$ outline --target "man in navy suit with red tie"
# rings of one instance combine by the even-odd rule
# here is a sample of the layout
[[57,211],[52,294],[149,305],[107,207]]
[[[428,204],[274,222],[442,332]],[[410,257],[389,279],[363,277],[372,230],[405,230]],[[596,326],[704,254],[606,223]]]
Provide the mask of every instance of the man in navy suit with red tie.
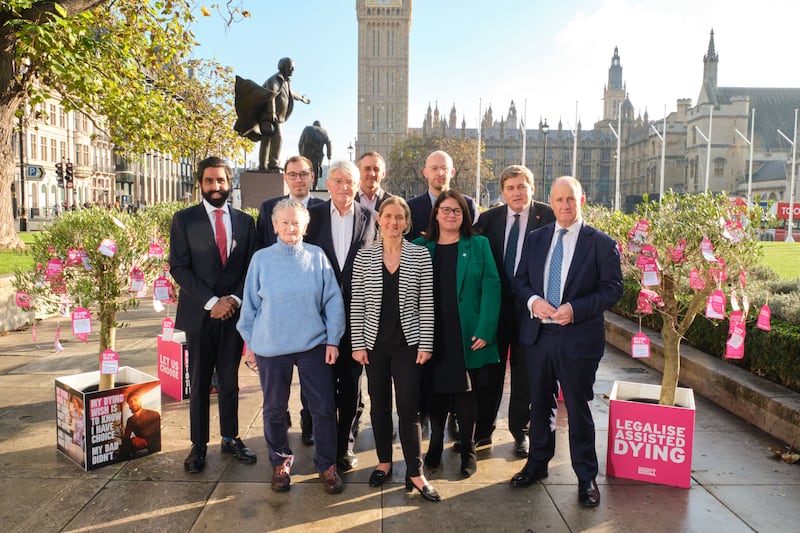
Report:
[[560,382],[568,415],[571,462],[579,481],[578,495],[580,503],[588,508],[599,505],[600,493],[595,480],[598,472],[594,424],[590,407],[597,368],[604,351],[604,311],[619,301],[623,292],[620,258],[616,240],[583,222],[580,210],[586,201],[580,183],[574,177],[565,176],[557,179],[550,189],[550,203],[557,221],[527,235],[513,285],[515,295],[525,304],[529,314],[523,317],[520,326],[520,341],[526,354],[531,397],[530,452],[525,468],[510,479],[513,487],[525,487],[548,476],[548,464],[555,454],[555,415],[557,408],[558,381]]
[[236,328],[247,269],[258,242],[255,225],[252,217],[227,205],[231,182],[231,170],[221,158],[211,157],[199,162],[197,175],[204,201],[174,214],[170,231],[170,273],[181,288],[176,315],[176,327],[185,331],[189,350],[191,451],[184,463],[186,472],[197,473],[204,469],[209,432],[210,390],[212,376],[215,370],[219,379],[218,394],[220,433],[222,437],[221,451],[247,463],[256,463],[256,455],[246,447],[238,435],[238,370],[244,344]]

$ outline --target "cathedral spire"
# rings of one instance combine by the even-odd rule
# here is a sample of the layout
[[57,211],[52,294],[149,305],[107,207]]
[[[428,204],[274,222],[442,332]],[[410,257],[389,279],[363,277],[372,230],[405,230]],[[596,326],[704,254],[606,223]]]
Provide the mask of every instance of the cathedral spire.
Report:
[[[707,94],[711,97],[716,92],[717,86],[717,73],[719,57],[715,49],[714,38],[714,31],[711,29],[709,43],[707,52],[704,57],[704,68],[703,83],[706,89]],[[710,99],[713,101],[716,99],[712,98]]]

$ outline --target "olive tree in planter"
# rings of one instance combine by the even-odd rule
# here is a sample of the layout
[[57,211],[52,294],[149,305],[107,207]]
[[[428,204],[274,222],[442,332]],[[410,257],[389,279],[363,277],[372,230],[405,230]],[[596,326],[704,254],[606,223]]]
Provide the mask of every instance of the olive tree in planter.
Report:
[[[739,320],[731,320],[732,327],[736,324],[737,348],[743,350],[744,324],[747,314],[746,277],[759,260],[758,232],[763,210],[737,204],[723,194],[680,195],[670,192],[659,202],[642,203],[632,216],[599,208],[590,208],[585,211],[586,219],[616,239],[620,246],[624,277],[641,285],[637,313],[649,314],[656,310],[662,317],[661,333],[664,349],[663,374],[661,387],[616,382],[611,395],[607,473],[611,475],[684,487],[690,484],[692,442],[694,422],[694,401],[691,389],[678,388],[681,340],[699,314],[719,318],[725,318],[729,300],[732,308],[740,308]],[[626,401],[635,398],[658,399],[658,406],[635,405]]]
[[[93,319],[99,321],[99,358],[107,350],[115,350],[116,329],[121,325],[117,319],[119,313],[139,305],[136,292],[131,292],[133,271],[142,273],[145,287],[151,287],[156,277],[163,272],[166,262],[166,242],[153,217],[146,212],[132,215],[99,208],[93,208],[66,212],[43,231],[31,246],[31,254],[38,265],[35,271],[17,272],[14,283],[17,291],[29,293],[32,308],[52,313],[62,312],[68,307],[80,307],[89,310]],[[114,387],[114,374],[101,374],[100,391]]]

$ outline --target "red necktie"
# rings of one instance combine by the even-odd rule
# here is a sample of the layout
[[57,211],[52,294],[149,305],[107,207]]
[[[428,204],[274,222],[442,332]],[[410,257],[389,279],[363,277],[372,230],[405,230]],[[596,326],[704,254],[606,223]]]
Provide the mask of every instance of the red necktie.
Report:
[[215,231],[216,237],[215,237],[218,249],[223,266],[225,265],[228,257],[226,232],[223,220],[224,210],[219,209],[215,211],[216,220],[215,223]]

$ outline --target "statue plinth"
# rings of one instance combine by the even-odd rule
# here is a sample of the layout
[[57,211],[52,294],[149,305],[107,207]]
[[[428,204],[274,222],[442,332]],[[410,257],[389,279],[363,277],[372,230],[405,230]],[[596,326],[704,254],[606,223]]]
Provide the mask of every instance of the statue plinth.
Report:
[[277,172],[249,171],[243,172],[240,176],[241,202],[241,208],[253,208],[258,209],[265,200],[279,196],[287,195],[289,191],[285,184],[283,172]]

